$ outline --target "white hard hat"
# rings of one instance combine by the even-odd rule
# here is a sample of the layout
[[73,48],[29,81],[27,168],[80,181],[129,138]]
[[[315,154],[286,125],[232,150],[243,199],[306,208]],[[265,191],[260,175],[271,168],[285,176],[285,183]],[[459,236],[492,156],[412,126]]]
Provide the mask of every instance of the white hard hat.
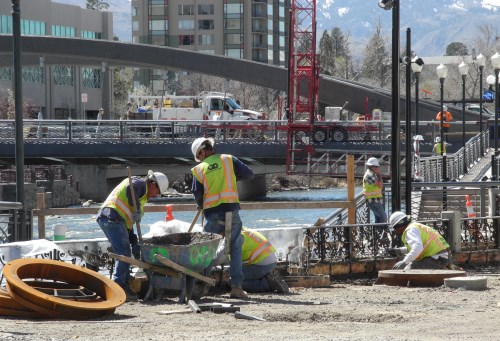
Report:
[[373,157],[372,157],[368,159],[366,163],[367,166],[373,166],[380,167],[380,165],[377,158]]
[[396,212],[392,213],[389,219],[389,221],[390,227],[394,229],[394,227],[400,223],[407,223],[409,222],[408,218],[406,214],[400,211],[394,211]]
[[448,109],[446,105],[443,106],[443,111],[447,111]]
[[149,169],[147,179],[153,181],[157,183],[160,190],[161,195],[162,194],[166,193],[169,187],[169,183],[168,179],[166,175],[160,172],[154,172],[150,170]]
[[200,137],[202,138],[198,138],[193,142],[191,147],[192,153],[196,161],[199,162],[201,161],[197,156],[200,151],[203,144],[208,141],[211,145],[213,147],[215,143],[214,139],[210,137],[206,138],[204,137]]
[[435,138],[435,143],[440,143],[441,142],[441,138],[438,136],[436,137]]

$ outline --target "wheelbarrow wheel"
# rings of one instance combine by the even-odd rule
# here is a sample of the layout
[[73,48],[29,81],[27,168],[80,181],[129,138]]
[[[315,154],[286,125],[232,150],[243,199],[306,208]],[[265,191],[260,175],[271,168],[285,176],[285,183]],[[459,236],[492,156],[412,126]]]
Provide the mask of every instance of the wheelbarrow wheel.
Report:
[[193,289],[191,295],[191,299],[193,300],[197,300],[208,294],[209,290],[209,286],[207,283],[197,280],[195,280],[193,287]]

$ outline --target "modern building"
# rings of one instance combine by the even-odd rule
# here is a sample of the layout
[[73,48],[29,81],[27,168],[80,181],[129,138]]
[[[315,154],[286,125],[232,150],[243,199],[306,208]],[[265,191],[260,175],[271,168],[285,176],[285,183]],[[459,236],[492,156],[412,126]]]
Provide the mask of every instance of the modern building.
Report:
[[[249,60],[281,66],[285,67],[288,48],[288,11],[290,7],[290,0],[136,0],[132,0],[132,43],[139,43],[173,47]],[[134,76],[135,86],[142,84],[152,88],[157,95],[165,89],[166,70],[137,70]]]
[[[64,65],[45,65],[44,56],[40,55],[39,65],[26,65],[22,67],[23,96],[25,103],[29,105],[34,118],[38,118],[36,114],[41,111],[44,119],[92,119],[97,117],[98,111],[101,107],[105,110],[104,118],[109,118],[112,99],[111,82],[112,76],[110,71],[105,64],[94,66]],[[113,39],[113,20],[112,13],[85,9],[78,6],[56,3],[49,0],[37,0],[35,1],[21,1],[21,34],[46,36],[69,37],[88,39]],[[12,6],[11,1],[0,1],[0,34],[12,34]],[[4,100],[8,95],[8,89],[13,89],[13,67],[1,67],[0,72],[0,100]]]

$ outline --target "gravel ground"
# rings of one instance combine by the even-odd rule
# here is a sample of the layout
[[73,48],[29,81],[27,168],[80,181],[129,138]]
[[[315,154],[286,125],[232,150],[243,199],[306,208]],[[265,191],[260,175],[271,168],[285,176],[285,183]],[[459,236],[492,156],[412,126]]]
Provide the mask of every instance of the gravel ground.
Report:
[[362,280],[358,281],[334,282],[329,288],[292,288],[291,294],[251,294],[251,299],[246,301],[230,299],[225,292],[211,294],[197,301],[198,304],[214,302],[231,303],[240,307],[241,312],[262,318],[267,321],[236,319],[232,313],[215,314],[211,312],[165,315],[159,315],[158,311],[181,309],[187,306],[177,304],[177,296],[171,296],[148,302],[128,302],[118,308],[114,315],[90,321],[75,321],[33,320],[2,318],[0,325],[0,340],[135,340],[286,340],[500,340],[500,266],[477,272],[468,271],[468,275],[487,276],[488,289],[483,291],[472,291],[442,287],[432,288],[415,288],[372,285],[373,281]]

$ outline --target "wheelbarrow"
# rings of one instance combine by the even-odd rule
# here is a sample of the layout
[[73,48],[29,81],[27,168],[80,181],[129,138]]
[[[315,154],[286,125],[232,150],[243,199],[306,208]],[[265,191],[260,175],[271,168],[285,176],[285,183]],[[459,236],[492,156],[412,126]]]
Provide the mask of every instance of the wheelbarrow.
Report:
[[181,290],[179,303],[184,303],[193,298],[195,294],[200,295],[200,292],[192,293],[196,281],[200,282],[202,292],[205,285],[215,286],[215,280],[207,276],[222,236],[217,234],[201,232],[193,233],[179,233],[145,239],[140,243],[141,249],[141,261],[136,260],[128,257],[113,255],[113,257],[143,268],[148,276],[149,287],[144,297],[145,301],[149,299],[155,289]]

